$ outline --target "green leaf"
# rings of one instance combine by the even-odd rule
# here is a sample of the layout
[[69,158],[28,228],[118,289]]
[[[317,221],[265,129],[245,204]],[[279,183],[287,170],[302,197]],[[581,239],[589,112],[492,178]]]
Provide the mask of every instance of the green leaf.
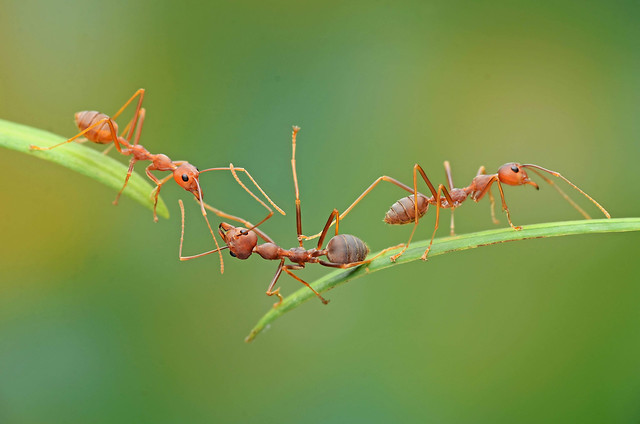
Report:
[[[122,188],[128,167],[123,164],[91,147],[73,142],[55,149],[46,151],[32,150],[28,147],[32,144],[41,147],[45,147],[64,142],[66,138],[42,130],[7,121],[0,120],[0,146],[15,150],[42,159],[49,160],[94,179],[118,191]],[[149,182],[147,178],[133,173],[123,194],[128,196],[152,210],[153,202],[150,195],[154,187]],[[169,212],[163,200],[159,198],[157,209],[157,214],[165,218],[169,218]]]
[[[441,254],[511,241],[582,234],[622,232],[636,231],[640,230],[640,218],[619,218],[613,219],[585,220],[538,224],[525,226],[519,231],[507,228],[479,232],[434,240],[429,256],[429,260]],[[390,257],[399,250],[386,253],[368,264],[355,268],[333,271],[310,284],[314,289],[321,293],[368,274],[388,268],[399,266],[420,259],[428,245],[429,240],[413,243],[407,251],[394,263],[390,261]],[[277,318],[316,296],[307,287],[303,287],[284,299],[279,307],[270,309],[257,323],[245,340],[247,342],[251,341]]]

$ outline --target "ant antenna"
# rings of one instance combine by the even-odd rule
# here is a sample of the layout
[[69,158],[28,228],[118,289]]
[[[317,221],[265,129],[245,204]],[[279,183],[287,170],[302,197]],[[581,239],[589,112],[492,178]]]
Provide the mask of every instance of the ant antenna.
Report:
[[[224,268],[221,254],[221,250],[227,249],[228,245],[221,248],[218,244],[217,240],[214,235],[214,241],[217,247],[216,249],[195,255],[191,256],[182,256],[183,242],[184,237],[185,215],[183,203],[181,199],[179,199],[179,204],[181,211],[182,218],[181,233],[179,249],[179,256],[181,261],[185,261],[210,254],[218,252],[220,256],[221,262],[221,273],[223,273]],[[205,215],[205,219],[210,230],[213,234],[211,227],[208,220]]]
[[611,217],[607,210],[602,207],[598,202],[558,172],[550,170],[534,164],[525,164],[520,166],[524,168],[526,167],[531,168],[535,173],[539,175],[558,190],[561,195],[584,216],[588,219],[591,217],[578,206],[558,187],[549,180],[543,177],[543,175],[536,171],[536,169],[546,172],[554,176],[562,179],[566,182],[571,186],[582,194],[598,207],[609,220]]

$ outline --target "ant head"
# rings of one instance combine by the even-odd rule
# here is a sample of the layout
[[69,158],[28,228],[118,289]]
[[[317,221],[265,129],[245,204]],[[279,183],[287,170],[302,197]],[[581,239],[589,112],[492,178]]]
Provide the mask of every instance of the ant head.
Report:
[[199,184],[198,178],[199,174],[199,170],[194,166],[190,164],[185,162],[177,167],[173,172],[173,176],[178,185],[184,189],[194,194],[197,200],[201,200],[202,194]]
[[498,177],[501,183],[512,185],[521,185],[528,184],[533,186],[537,189],[539,189],[538,185],[534,182],[530,180],[526,172],[521,164],[517,163],[507,163],[499,168],[498,173]]
[[254,232],[242,227],[235,227],[227,223],[223,222],[219,226],[219,235],[223,238],[229,249],[231,256],[241,259],[247,259],[253,252],[254,247],[257,245],[257,236]]

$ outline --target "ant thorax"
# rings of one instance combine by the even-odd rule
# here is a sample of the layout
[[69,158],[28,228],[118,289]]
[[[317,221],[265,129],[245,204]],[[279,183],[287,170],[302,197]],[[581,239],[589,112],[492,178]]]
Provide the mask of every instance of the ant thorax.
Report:
[[476,176],[472,181],[470,185],[464,189],[465,193],[471,196],[472,199],[477,202],[486,194],[486,188],[488,184],[492,184],[495,179],[496,175],[481,174]]
[[130,151],[131,151],[135,159],[141,161],[145,160],[149,160],[150,154],[148,150],[138,143],[137,145],[133,145],[130,147]]

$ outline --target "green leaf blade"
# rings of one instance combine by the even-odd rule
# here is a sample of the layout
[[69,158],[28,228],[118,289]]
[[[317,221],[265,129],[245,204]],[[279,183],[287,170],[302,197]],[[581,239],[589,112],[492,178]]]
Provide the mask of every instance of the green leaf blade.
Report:
[[[547,238],[572,235],[640,231],[640,218],[618,218],[612,219],[585,220],[538,224],[523,226],[522,230],[518,231],[508,228],[478,232],[452,237],[441,238],[435,240],[429,253],[429,259],[442,254],[506,242],[538,238]],[[319,293],[325,292],[347,282],[380,270],[419,260],[428,245],[429,240],[412,243],[409,249],[394,263],[390,261],[390,257],[397,251],[387,253],[377,258],[368,264],[355,268],[334,271],[322,277],[310,284]],[[315,297],[312,291],[304,286],[286,298],[278,308],[272,308],[257,323],[246,338],[245,342],[250,342],[280,316],[296,308],[305,302]]]
[[[46,131],[3,120],[0,120],[0,146],[53,162],[96,180],[117,191],[121,190],[127,171],[128,167],[108,156],[102,154],[98,151],[87,146],[73,142],[55,149],[46,151],[30,150],[29,145],[45,147],[63,142],[67,139]],[[147,179],[137,174],[133,173],[123,194],[135,200],[153,211],[153,201],[150,196],[154,187],[149,183]],[[169,212],[163,200],[159,198],[156,213],[164,218],[169,218]]]

